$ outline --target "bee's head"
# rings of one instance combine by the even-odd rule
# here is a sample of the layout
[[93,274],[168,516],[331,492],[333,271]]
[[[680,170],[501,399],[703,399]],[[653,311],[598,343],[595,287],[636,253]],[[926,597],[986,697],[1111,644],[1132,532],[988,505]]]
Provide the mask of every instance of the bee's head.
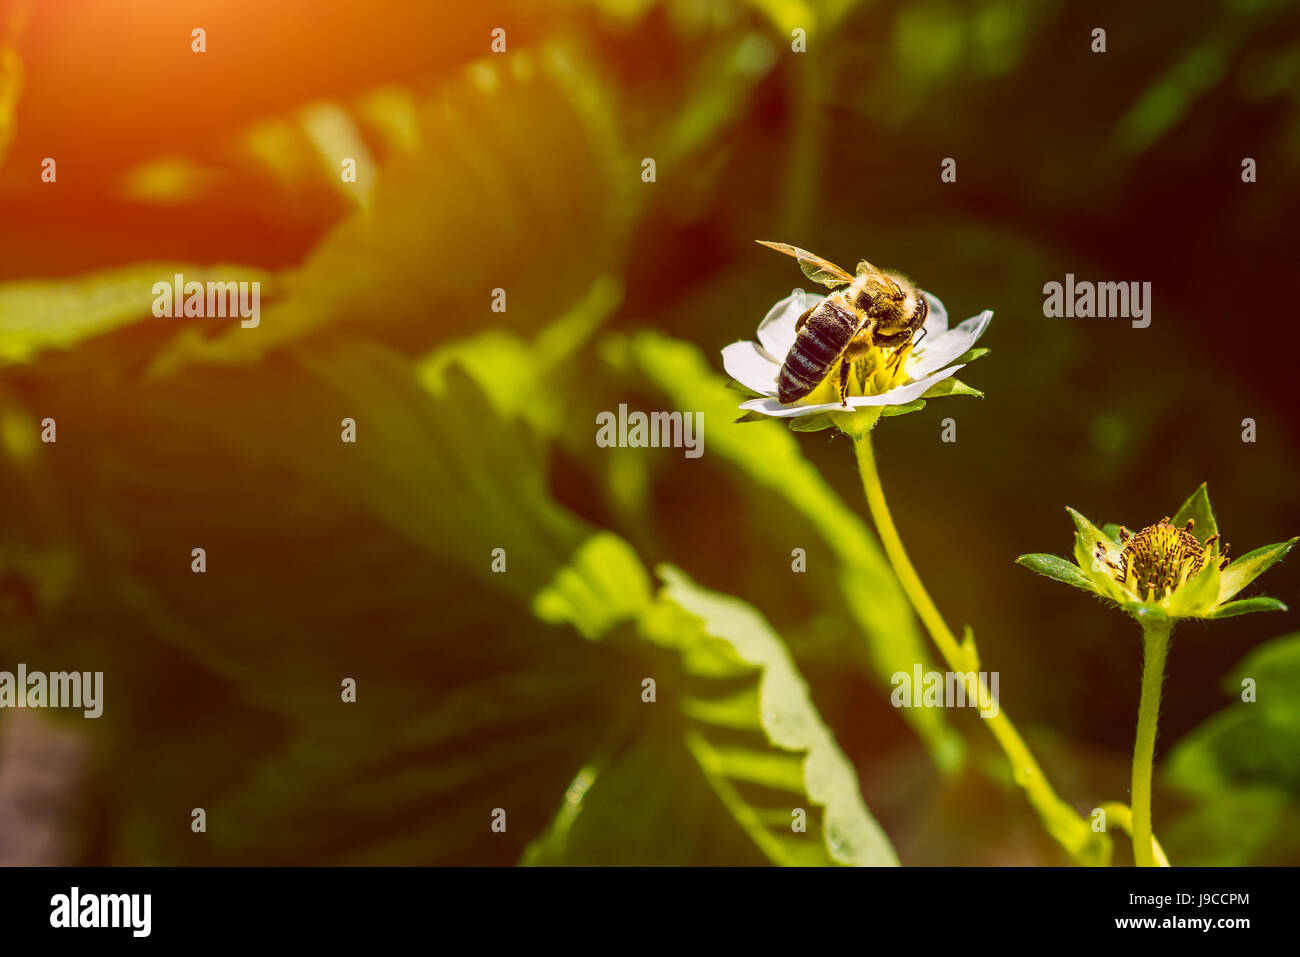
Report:
[[911,295],[912,299],[912,312],[914,328],[923,325],[927,318],[929,309],[928,302],[924,295],[918,290],[913,290]]

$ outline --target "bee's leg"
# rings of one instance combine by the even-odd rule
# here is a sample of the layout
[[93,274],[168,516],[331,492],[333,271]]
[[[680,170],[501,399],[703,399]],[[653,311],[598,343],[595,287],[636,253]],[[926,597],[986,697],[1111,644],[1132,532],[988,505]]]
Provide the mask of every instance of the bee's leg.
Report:
[[909,342],[895,349],[890,356],[886,367],[892,375],[900,368],[914,348],[913,344]]
[[849,377],[853,362],[849,359],[845,358],[840,360],[840,374],[839,393],[841,405],[845,408],[848,408],[847,399],[847,395],[849,384]]
[[923,325],[919,331],[920,335],[912,342],[913,349],[919,346],[927,334],[928,330]]
[[813,307],[806,310],[796,321],[795,328],[796,333],[801,330],[811,315],[816,307]]

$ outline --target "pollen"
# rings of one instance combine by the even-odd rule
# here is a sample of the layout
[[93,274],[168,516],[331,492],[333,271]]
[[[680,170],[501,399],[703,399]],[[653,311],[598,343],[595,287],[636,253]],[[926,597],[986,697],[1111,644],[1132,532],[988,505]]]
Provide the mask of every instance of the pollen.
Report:
[[[1122,547],[1117,562],[1111,559],[1104,543],[1096,542],[1096,557],[1108,567],[1115,581],[1146,600],[1159,600],[1180,587],[1200,571],[1211,558],[1217,534],[1201,544],[1193,533],[1194,522],[1190,518],[1183,527],[1174,526],[1166,516],[1157,524],[1149,526],[1134,535],[1126,529],[1120,529],[1119,540]],[[1220,569],[1228,563],[1226,545],[1220,560]]]

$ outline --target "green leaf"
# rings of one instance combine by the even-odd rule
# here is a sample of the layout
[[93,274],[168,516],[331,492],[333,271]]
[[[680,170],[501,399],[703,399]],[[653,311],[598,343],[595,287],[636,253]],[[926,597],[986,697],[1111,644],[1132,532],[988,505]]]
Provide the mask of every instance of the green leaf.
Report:
[[1231,786],[1266,786],[1300,797],[1300,631],[1280,636],[1256,648],[1224,677],[1223,687],[1234,701],[1181,739],[1171,751],[1165,766],[1164,775],[1179,788],[1198,793],[1212,792]]
[[1239,557],[1223,569],[1221,578],[1219,600],[1226,601],[1235,595],[1270,567],[1285,556],[1297,542],[1298,538],[1293,538],[1286,542],[1261,547]]
[[81,341],[141,321],[177,330],[197,328],[207,332],[226,324],[243,333],[238,319],[200,318],[157,318],[152,315],[154,282],[166,282],[170,287],[176,274],[182,274],[186,282],[259,282],[262,298],[274,295],[275,277],[260,268],[223,264],[208,266],[171,262],[143,263],[70,278],[25,280],[0,284],[0,364],[29,361],[45,349],[70,347]]
[[651,598],[649,577],[638,556],[624,540],[610,533],[599,533],[586,540],[570,562],[533,599],[534,612],[543,622],[572,624],[588,639],[599,639],[622,620],[637,620],[648,606]]
[[1288,606],[1275,598],[1261,596],[1224,603],[1204,617],[1211,619],[1227,618],[1256,612],[1275,611],[1286,611]]
[[[271,364],[193,365],[181,376],[124,382],[108,351],[102,366],[79,361],[77,456],[42,458],[42,488],[61,489],[60,512],[77,533],[71,567],[82,570],[38,620],[24,658],[34,668],[52,664],[50,648],[111,670],[123,704],[91,724],[102,758],[120,770],[108,783],[104,842],[111,859],[125,863],[507,863],[546,822],[575,771],[600,740],[619,668],[561,621],[595,634],[635,615],[649,596],[646,574],[627,549],[555,505],[546,487],[546,454],[529,430],[499,416],[486,395],[460,368],[449,367],[432,394],[416,379],[413,366],[383,347],[344,339],[300,348]],[[197,788],[221,829],[211,842],[189,842],[166,823],[171,806]],[[39,407],[68,387],[37,364],[28,377],[25,398]],[[483,804],[510,808],[510,836],[490,833]],[[190,573],[190,548],[207,549],[207,574]],[[340,681],[357,680],[357,707],[340,703]],[[357,443],[340,442],[340,420],[356,421]],[[0,657],[9,658],[15,632],[0,627]],[[495,550],[502,549],[504,572],[493,571]]]
[[[700,588],[681,572],[667,565],[658,569],[666,585],[640,622],[641,638],[672,656],[648,669],[656,678],[653,707],[638,699],[635,686],[623,690],[624,716],[575,776],[552,823],[525,851],[522,863],[552,865],[761,863],[788,865],[896,865],[894,850],[862,802],[856,774],[819,716],[785,646],[762,617],[745,602]],[[629,834],[629,817],[638,824]]]
[[1181,528],[1190,518],[1194,522],[1193,533],[1199,542],[1204,543],[1212,536],[1218,533],[1218,529],[1210,502],[1206,483],[1202,483],[1181,506],[1171,521],[1176,526]]
[[983,397],[984,393],[967,385],[954,377],[950,377],[937,383],[925,392],[923,396],[924,399],[936,398],[948,396],[968,396]]
[[1037,573],[1080,589],[1096,594],[1102,594],[1094,582],[1082,573],[1076,564],[1060,557],[1048,554],[1026,554],[1015,559],[1018,563]]
[[[161,372],[200,358],[246,362],[324,327],[389,343],[405,353],[422,353],[454,337],[476,331],[486,319],[527,336],[583,298],[594,278],[617,272],[636,210],[647,198],[620,137],[622,111],[608,96],[609,86],[559,40],[501,57],[486,57],[415,104],[414,148],[395,153],[380,170],[368,208],[355,210],[330,231],[301,266],[283,277],[283,297],[263,313],[261,326],[210,339],[195,335],[174,343],[155,368]],[[492,314],[494,289],[508,292],[505,310]],[[538,237],[543,237],[555,255],[539,254]]]
[[[743,668],[756,669],[757,697],[730,695],[724,708],[712,696],[697,700],[714,703],[707,711],[693,710],[694,694],[683,702],[686,711],[696,716],[689,744],[707,777],[766,854],[777,862],[811,861],[809,835],[790,833],[791,803],[776,804],[774,809],[785,812],[778,827],[767,826],[759,813],[747,818],[739,809],[756,810],[746,790],[755,786],[769,792],[789,792],[792,800],[803,800],[823,809],[820,831],[823,862],[862,865],[896,865],[898,857],[863,802],[855,773],[813,705],[807,687],[783,643],[759,613],[742,601],[699,588],[681,571],[665,565],[658,570],[665,583],[664,596],[698,619],[699,628],[683,633],[678,622],[652,635],[652,640],[669,643],[687,655],[693,644],[721,642],[721,654],[734,657]],[[727,731],[742,728],[761,729],[767,743],[737,740]],[[665,619],[648,625],[652,633]],[[690,656],[685,657],[688,674],[692,671]]]

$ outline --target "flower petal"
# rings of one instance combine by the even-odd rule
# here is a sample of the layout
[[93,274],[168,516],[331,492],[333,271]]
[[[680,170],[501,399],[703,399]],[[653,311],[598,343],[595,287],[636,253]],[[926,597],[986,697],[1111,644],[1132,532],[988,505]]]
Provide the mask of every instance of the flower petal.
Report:
[[[904,405],[918,398],[934,384],[954,374],[964,366],[955,366],[918,381],[914,381],[884,393],[870,396],[849,396],[846,401],[850,409],[866,407],[893,405]],[[830,411],[845,411],[845,406],[838,402],[811,404],[782,404],[774,398],[751,399],[739,406],[743,409],[757,411],[776,417],[790,417]]]
[[922,290],[929,307],[928,315],[923,327],[927,333],[927,337],[940,335],[948,331],[948,316],[946,308],[940,299],[928,292]]
[[1222,572],[1220,585],[1219,602],[1226,602],[1257,577],[1287,554],[1298,540],[1294,538],[1289,541],[1262,547],[1246,554],[1231,562]]
[[758,338],[763,347],[777,363],[782,363],[794,343],[796,336],[795,326],[802,313],[808,309],[814,307],[827,297],[796,291],[775,304],[760,323],[757,332]]
[[967,352],[985,331],[993,315],[992,311],[986,309],[978,316],[968,319],[954,329],[936,335],[928,334],[920,346],[915,350],[909,362],[908,373],[914,378],[933,372]]
[[777,391],[777,382],[780,366],[774,362],[752,341],[742,341],[729,344],[722,351],[725,370],[732,378],[749,388],[764,395],[775,395]]

